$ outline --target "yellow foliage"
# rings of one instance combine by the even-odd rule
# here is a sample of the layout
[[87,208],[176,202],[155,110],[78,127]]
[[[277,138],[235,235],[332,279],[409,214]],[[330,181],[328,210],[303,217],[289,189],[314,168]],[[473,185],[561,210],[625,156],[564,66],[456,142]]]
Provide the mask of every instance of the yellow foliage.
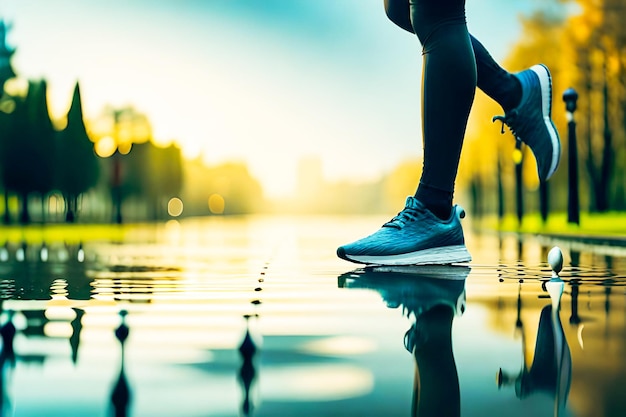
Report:
[[200,159],[186,161],[184,166],[185,172],[185,182],[182,194],[185,202],[185,211],[194,215],[221,214],[242,214],[267,211],[265,205],[260,184],[256,179],[252,177],[244,163],[236,162],[228,162],[213,166],[205,166]]
[[402,204],[407,196],[415,193],[422,171],[422,159],[415,159],[403,162],[396,167],[385,179],[383,186],[383,199],[394,207]]

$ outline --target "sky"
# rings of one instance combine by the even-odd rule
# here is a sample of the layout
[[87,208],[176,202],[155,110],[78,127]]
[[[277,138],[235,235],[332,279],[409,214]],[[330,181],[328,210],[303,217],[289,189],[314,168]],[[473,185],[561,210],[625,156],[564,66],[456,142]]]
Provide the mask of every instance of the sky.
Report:
[[[421,47],[416,37],[393,25],[385,16],[382,0],[0,0],[0,15],[11,24],[8,45],[17,48],[12,65],[21,78],[47,80],[52,114],[62,117],[68,109],[74,84],[80,82],[85,118],[94,119],[106,105],[120,106],[131,105],[150,119],[156,143],[178,142],[187,157],[201,155],[210,165],[226,161],[244,161],[269,196],[283,196],[294,190],[297,162],[304,157],[320,157],[326,180],[364,181],[378,177],[403,161],[421,156],[420,110]],[[496,60],[502,60],[519,35],[519,15],[533,9],[541,0],[467,0],[468,29],[488,48]]]

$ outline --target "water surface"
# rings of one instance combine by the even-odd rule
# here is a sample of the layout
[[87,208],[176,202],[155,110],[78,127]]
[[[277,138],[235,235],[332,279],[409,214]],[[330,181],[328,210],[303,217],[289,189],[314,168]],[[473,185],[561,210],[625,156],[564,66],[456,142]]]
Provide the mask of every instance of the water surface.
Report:
[[[540,238],[466,232],[466,240],[474,259],[469,266],[365,270],[335,257],[336,246],[375,230],[384,218],[298,217],[211,218],[128,228],[114,241],[89,241],[79,244],[7,242],[0,252],[0,295],[2,299],[3,343],[1,385],[2,416],[346,416],[443,416],[623,416],[626,411],[626,397],[622,394],[626,381],[626,251],[622,248],[592,246]],[[560,277],[551,280],[552,272],[546,261],[548,251],[558,244],[566,258]]]

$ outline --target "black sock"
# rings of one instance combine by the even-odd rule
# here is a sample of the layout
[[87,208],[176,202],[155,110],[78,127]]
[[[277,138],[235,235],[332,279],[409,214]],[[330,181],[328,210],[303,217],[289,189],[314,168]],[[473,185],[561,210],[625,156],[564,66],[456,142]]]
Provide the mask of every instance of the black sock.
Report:
[[450,216],[452,209],[452,205],[453,193],[448,191],[442,190],[420,183],[415,194],[416,199],[426,206],[426,208],[439,218],[446,221]]

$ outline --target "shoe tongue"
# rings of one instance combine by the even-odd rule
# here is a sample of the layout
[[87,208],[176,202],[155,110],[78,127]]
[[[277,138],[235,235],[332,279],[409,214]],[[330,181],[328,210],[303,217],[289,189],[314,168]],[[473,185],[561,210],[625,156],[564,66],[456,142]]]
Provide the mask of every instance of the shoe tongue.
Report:
[[405,203],[405,207],[402,212],[401,212],[395,217],[390,221],[384,224],[383,227],[391,227],[399,229],[403,227],[405,223],[406,219],[403,217],[404,211],[408,209],[413,210],[419,210],[424,207],[422,203],[418,201],[414,196],[408,196]]
[[407,196],[405,204],[405,208],[415,209],[419,209],[424,206],[423,205],[422,203],[418,201],[415,197],[411,196]]

